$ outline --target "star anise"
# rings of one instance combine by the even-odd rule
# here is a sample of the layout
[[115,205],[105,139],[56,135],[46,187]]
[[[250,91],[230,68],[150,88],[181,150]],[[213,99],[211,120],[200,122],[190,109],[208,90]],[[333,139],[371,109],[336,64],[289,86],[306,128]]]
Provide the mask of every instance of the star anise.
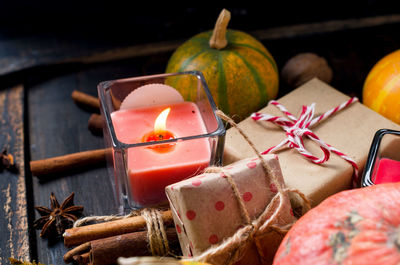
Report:
[[65,229],[70,228],[75,221],[82,215],[83,210],[83,206],[77,206],[73,205],[74,192],[72,192],[63,202],[60,206],[54,194],[52,192],[50,197],[51,209],[41,206],[36,206],[35,208],[41,216],[41,217],[34,222],[34,227],[37,229],[42,229],[39,237],[47,237],[60,236],[64,233]]

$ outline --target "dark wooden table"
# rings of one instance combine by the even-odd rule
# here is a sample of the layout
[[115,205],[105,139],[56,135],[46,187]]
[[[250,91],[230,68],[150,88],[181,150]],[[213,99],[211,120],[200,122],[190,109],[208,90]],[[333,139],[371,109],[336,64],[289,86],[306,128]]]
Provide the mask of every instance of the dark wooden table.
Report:
[[[32,226],[33,222],[38,216],[33,207],[39,205],[49,207],[49,198],[52,191],[60,202],[71,193],[75,191],[75,204],[85,206],[85,216],[115,214],[117,211],[110,179],[105,168],[98,168],[66,175],[54,175],[47,181],[40,181],[30,173],[29,161],[104,147],[102,137],[91,134],[87,128],[87,123],[91,113],[77,106],[71,99],[71,91],[78,90],[93,95],[97,95],[96,85],[101,81],[133,76],[162,73],[172,52],[182,41],[176,40],[151,44],[95,46],[77,51],[77,46],[67,42],[60,50],[50,50],[39,43],[28,48],[21,40],[14,40],[19,46],[0,40],[0,148],[5,147],[14,155],[18,166],[18,173],[4,171],[0,173],[0,264],[7,264],[8,257],[29,260],[35,259],[45,264],[63,264],[62,257],[67,250],[61,241],[50,242],[39,237],[39,231],[35,231]],[[344,21],[340,24],[311,24],[280,27],[266,30],[256,30],[252,33],[261,40],[274,56],[280,69],[289,58],[300,52],[314,52],[326,58],[333,69],[334,78],[331,84],[345,93],[360,96],[364,79],[375,62],[388,53],[398,49],[400,24],[399,16],[395,15],[383,21],[371,20]],[[292,89],[281,82],[280,95],[283,95]],[[37,56],[45,50],[47,54],[43,57]],[[17,47],[18,53],[9,52]]]

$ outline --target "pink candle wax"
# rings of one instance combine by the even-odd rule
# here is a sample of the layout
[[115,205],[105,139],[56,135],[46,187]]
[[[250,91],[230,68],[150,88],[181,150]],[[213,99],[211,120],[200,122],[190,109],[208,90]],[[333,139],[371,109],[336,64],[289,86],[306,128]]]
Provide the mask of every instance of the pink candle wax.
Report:
[[376,171],[374,175],[374,181],[372,181],[376,184],[392,182],[399,182],[400,180],[400,161],[394,160],[387,158],[381,158],[381,159],[377,161],[378,165]]
[[[209,140],[205,138],[183,141],[179,141],[175,144],[160,149],[148,147],[136,147],[128,149],[127,158],[127,172],[132,195],[135,202],[142,206],[147,206],[156,204],[166,200],[165,191],[166,186],[192,176],[209,165],[211,153]],[[198,109],[197,105],[191,102],[182,102],[169,105],[155,106],[141,108],[121,110],[116,111],[111,114],[113,125],[118,139],[122,142],[130,144],[144,142],[143,138],[150,133],[154,131],[154,123],[157,117],[165,108],[170,107],[171,109],[166,121],[166,130],[171,133],[177,138],[205,134],[207,133],[205,125]]]

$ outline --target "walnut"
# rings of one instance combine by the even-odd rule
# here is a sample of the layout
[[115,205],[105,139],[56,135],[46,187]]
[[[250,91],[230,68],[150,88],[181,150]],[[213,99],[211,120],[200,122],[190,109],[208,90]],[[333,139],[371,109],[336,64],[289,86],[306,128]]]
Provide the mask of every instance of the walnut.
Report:
[[287,83],[290,87],[297,87],[301,85],[315,77],[327,83],[331,82],[333,75],[332,69],[331,68],[323,57],[321,57],[314,53],[301,53],[288,60],[282,69],[281,73],[283,81]]

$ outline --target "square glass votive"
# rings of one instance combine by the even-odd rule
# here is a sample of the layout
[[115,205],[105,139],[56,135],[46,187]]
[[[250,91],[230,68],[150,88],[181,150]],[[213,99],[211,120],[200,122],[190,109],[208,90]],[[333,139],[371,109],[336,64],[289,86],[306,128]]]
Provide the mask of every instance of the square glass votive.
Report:
[[386,129],[382,129],[377,131],[372,142],[367,161],[362,178],[361,185],[363,187],[382,183],[399,182],[400,180],[400,131]]
[[[216,106],[202,74],[196,71],[173,73],[137,77],[101,82],[98,86],[98,92],[101,105],[101,113],[105,124],[103,130],[106,147],[111,151],[107,157],[109,174],[115,186],[115,194],[121,210],[141,208],[166,204],[165,187],[181,180],[197,175],[205,168],[212,165],[221,166],[225,136],[225,128],[223,122],[216,114]],[[171,87],[175,88],[182,97],[180,102],[164,93],[164,86],[169,92]],[[161,119],[162,126],[154,124]],[[135,98],[132,104],[132,94]],[[154,86],[158,87],[155,91]]]

